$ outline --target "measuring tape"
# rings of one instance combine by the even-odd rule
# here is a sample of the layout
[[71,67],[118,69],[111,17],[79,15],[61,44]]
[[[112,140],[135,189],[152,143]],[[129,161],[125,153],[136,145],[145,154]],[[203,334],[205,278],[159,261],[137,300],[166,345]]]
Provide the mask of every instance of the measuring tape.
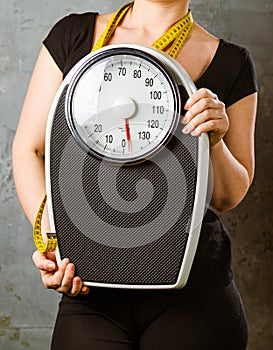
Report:
[[174,24],[166,33],[161,36],[157,41],[151,46],[161,51],[163,51],[169,44],[173,43],[168,54],[170,56],[176,59],[178,55],[184,44],[188,38],[192,28],[193,24],[193,19],[190,10],[187,15]]
[[52,252],[56,249],[57,245],[57,237],[56,233],[46,233],[47,239],[46,245],[45,243],[44,243],[41,231],[41,226],[42,218],[46,203],[47,198],[46,194],[41,203],[38,211],[36,217],[33,230],[33,234],[34,240],[36,247],[39,251],[43,253],[48,252]]
[[[185,16],[178,21],[163,35],[151,46],[161,51],[165,50],[170,44],[171,46],[168,55],[174,58],[176,58],[181,50],[189,35],[193,25],[193,19],[190,11]],[[41,222],[46,203],[46,194],[40,206],[34,223],[33,234],[34,242],[38,250],[43,253],[55,251],[57,244],[57,237],[56,233],[46,233],[47,239],[46,244],[44,243],[41,230]],[[120,22],[128,11],[133,6],[133,2],[123,6],[112,16],[100,38],[93,48],[92,53],[106,45],[109,41]]]
[[[169,56],[176,58],[182,48],[188,37],[190,33],[194,22],[192,15],[190,10],[186,15],[178,21],[164,34],[155,42],[151,46],[161,51],[165,50],[171,43],[172,45],[168,53]],[[112,17],[108,23],[104,31],[98,41],[93,48],[92,51],[93,52],[99,49],[108,44],[109,41],[118,25],[128,11],[133,6],[133,2],[122,6]]]

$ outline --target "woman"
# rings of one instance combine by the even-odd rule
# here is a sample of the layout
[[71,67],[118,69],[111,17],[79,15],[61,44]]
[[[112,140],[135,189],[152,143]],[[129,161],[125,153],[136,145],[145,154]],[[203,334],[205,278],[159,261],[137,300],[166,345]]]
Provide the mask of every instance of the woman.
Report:
[[[210,211],[204,219],[198,250],[187,286],[179,292],[132,291],[95,288],[89,290],[74,273],[75,266],[66,258],[57,266],[54,253],[43,254],[37,251],[33,255],[33,261],[41,273],[43,283],[46,288],[52,288],[63,295],[52,341],[52,349],[87,349],[185,349],[189,350],[206,349],[245,349],[247,341],[247,325],[241,301],[232,277],[229,240],[217,215]],[[187,71],[199,90],[189,98],[184,108],[187,112],[181,121],[183,132],[198,136],[203,132],[208,132],[210,140],[210,153],[214,174],[214,180],[211,206],[222,212],[236,207],[246,195],[254,175],[254,128],[257,98],[257,89],[252,61],[247,50],[218,39],[194,23],[187,39],[176,59]],[[112,14],[100,15],[83,14],[69,16],[58,22],[45,40],[36,64],[24,104],[13,147],[13,161],[14,175],[18,196],[29,221],[33,223],[40,203],[45,193],[44,164],[44,145],[47,116],[54,96],[64,77],[75,63],[89,52],[100,37]],[[136,0],[127,12],[107,43],[130,43],[151,45],[175,23],[189,12],[189,0]],[[49,231],[48,219],[43,221],[43,232]],[[96,21],[91,21],[92,15]]]

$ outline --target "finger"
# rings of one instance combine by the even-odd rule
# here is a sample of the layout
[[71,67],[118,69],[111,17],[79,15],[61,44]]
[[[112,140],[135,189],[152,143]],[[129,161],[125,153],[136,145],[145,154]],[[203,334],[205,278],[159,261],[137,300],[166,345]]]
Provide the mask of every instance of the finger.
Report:
[[181,121],[184,125],[188,123],[199,114],[207,110],[217,110],[217,114],[218,113],[224,108],[224,104],[218,100],[216,100],[212,98],[204,98],[200,100],[199,100],[194,104],[190,108],[182,119]]
[[71,296],[75,296],[79,294],[80,292],[81,294],[81,290],[83,286],[80,277],[75,277],[72,282],[72,286],[70,291],[69,294]]
[[194,129],[191,133],[192,136],[200,136],[203,132],[219,134],[220,135],[218,136],[226,134],[225,133],[222,123],[223,124],[221,120],[216,121],[214,120],[209,120],[206,122],[201,124]]
[[[218,110],[211,109],[207,109],[201,113],[197,115],[187,123],[185,127],[182,130],[183,133],[186,134],[192,133],[195,129],[204,123],[210,120],[215,121],[216,123],[222,119],[224,119],[222,114],[219,113]],[[224,128],[224,124],[223,122],[223,126]]]
[[85,295],[89,294],[89,287],[88,287],[84,285],[83,284],[80,278],[81,277],[75,277],[72,282],[72,286],[69,292],[65,293],[68,295],[74,297],[78,295],[78,294]]
[[85,286],[82,286],[81,290],[81,294],[85,295],[89,294],[89,287]]
[[186,110],[190,109],[195,103],[204,98],[209,98],[213,99],[218,100],[218,99],[217,95],[210,90],[205,88],[201,88],[191,95],[188,100],[187,100],[185,105],[184,108]]
[[39,270],[46,271],[52,271],[56,270],[57,267],[56,262],[55,255],[51,255],[52,259],[52,260],[47,258],[47,255],[36,250],[33,254],[32,257],[32,259],[34,263]]
[[[58,287],[57,291],[61,293],[66,293],[70,292],[73,282],[74,275],[75,271],[75,267],[74,264],[70,263],[66,266],[63,276],[61,283],[62,284]],[[80,284],[79,291],[81,286]]]
[[42,277],[43,282],[45,287],[49,289],[55,289],[57,290],[62,284],[63,279],[65,274],[66,268],[69,263],[69,260],[67,259],[63,259],[59,265],[57,271],[49,273],[48,271],[41,271]]

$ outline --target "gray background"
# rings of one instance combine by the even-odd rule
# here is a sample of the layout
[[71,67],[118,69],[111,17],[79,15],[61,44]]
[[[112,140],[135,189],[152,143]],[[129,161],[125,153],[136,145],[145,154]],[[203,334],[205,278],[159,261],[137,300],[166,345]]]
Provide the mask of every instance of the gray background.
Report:
[[[1,0],[0,47],[0,103],[1,109],[0,132],[0,228],[1,235],[0,256],[0,348],[4,350],[27,349],[44,350],[49,349],[49,343],[59,298],[53,291],[44,290],[40,282],[39,274],[32,264],[31,257],[34,247],[32,240],[31,226],[26,220],[17,200],[12,177],[11,158],[11,146],[30,76],[43,38],[56,20],[71,12],[97,11],[109,12],[119,7],[124,1],[58,0],[53,1],[23,0]],[[238,43],[250,49],[255,60],[260,89],[260,94],[256,134],[256,151],[257,157],[256,176],[247,198],[234,210],[221,216],[230,231],[233,242],[233,255],[237,282],[244,300],[249,320],[250,335],[249,350],[268,350],[273,348],[272,311],[273,302],[272,263],[273,242],[272,233],[273,222],[272,217],[272,132],[273,122],[271,116],[273,104],[272,81],[273,73],[273,44],[272,40],[273,12],[273,0],[193,0],[191,6],[195,20],[216,35]]]

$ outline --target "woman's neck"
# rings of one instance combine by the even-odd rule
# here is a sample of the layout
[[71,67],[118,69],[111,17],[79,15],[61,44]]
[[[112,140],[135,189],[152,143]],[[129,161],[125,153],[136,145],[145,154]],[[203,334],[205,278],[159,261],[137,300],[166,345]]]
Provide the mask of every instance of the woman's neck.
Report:
[[159,35],[163,34],[167,29],[182,17],[186,15],[188,11],[188,7],[189,1],[187,0],[135,0],[132,10],[128,14],[125,19],[122,25],[127,27],[131,29],[137,29],[141,31],[149,33],[156,30]]

